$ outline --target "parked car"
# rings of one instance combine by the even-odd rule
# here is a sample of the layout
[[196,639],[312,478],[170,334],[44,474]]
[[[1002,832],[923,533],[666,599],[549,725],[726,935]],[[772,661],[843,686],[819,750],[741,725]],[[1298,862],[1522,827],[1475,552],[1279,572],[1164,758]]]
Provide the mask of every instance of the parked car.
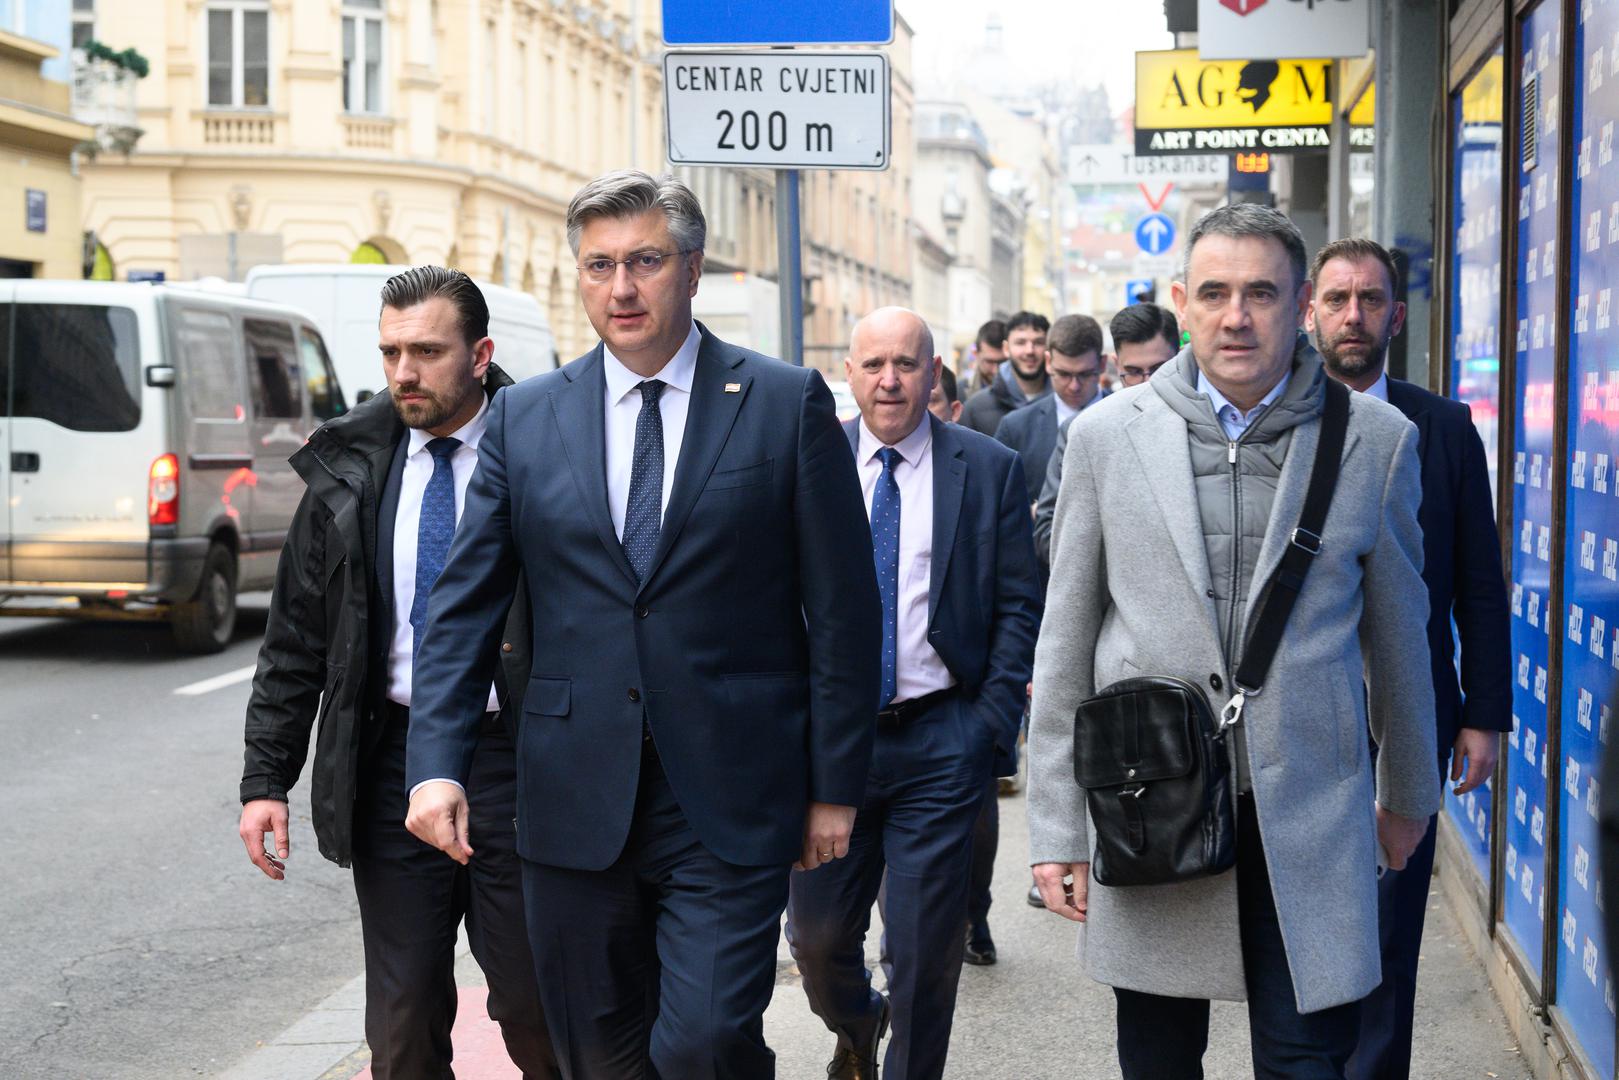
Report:
[[[378,346],[378,325],[382,284],[408,266],[367,264],[287,264],[254,267],[246,278],[246,295],[298,308],[312,317],[328,342],[340,377],[355,402],[385,388]],[[514,381],[554,369],[557,365],[554,337],[545,312],[534,297],[519,290],[478,282],[490,312],[490,334],[495,342],[495,360]]]
[[181,649],[216,652],[230,642],[238,592],[270,587],[283,541],[305,486],[286,460],[320,423],[345,411],[345,399],[321,334],[310,317],[282,305],[168,285],[43,281],[0,281],[0,387],[10,384],[10,395],[0,395],[0,489],[9,510],[0,519],[0,614],[167,620]]

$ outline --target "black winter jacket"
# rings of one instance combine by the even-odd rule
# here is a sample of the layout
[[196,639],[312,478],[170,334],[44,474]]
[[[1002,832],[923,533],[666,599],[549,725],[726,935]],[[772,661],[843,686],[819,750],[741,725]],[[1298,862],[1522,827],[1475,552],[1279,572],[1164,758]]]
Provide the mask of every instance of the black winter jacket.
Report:
[[[245,758],[240,801],[268,798],[286,801],[308,755],[311,727],[315,726],[315,760],[310,781],[313,823],[321,855],[345,867],[351,863],[354,807],[360,770],[379,733],[387,653],[392,630],[387,599],[380,596],[376,576],[378,507],[395,451],[405,430],[385,392],[321,426],[290,460],[308,488],[293,518],[280,560],[245,723]],[[498,680],[504,724],[515,734],[530,663],[529,605],[520,585],[508,619]],[[513,381],[492,363],[484,384],[490,396]]]

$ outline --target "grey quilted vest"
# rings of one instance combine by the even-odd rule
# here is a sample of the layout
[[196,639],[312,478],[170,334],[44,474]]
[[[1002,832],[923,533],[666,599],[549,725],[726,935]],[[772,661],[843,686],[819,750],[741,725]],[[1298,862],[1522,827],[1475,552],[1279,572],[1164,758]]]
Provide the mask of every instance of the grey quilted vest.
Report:
[[[1300,334],[1293,359],[1290,380],[1281,397],[1266,409],[1233,442],[1216,416],[1210,398],[1197,390],[1198,368],[1189,346],[1150,381],[1156,393],[1186,421],[1195,489],[1219,623],[1220,638],[1228,678],[1240,659],[1240,629],[1245,625],[1252,578],[1269,524],[1274,499],[1294,428],[1320,414],[1326,376],[1319,355]],[[1241,791],[1251,790],[1244,731],[1238,724],[1235,754]],[[1212,703],[1217,713],[1224,700],[1217,695]]]

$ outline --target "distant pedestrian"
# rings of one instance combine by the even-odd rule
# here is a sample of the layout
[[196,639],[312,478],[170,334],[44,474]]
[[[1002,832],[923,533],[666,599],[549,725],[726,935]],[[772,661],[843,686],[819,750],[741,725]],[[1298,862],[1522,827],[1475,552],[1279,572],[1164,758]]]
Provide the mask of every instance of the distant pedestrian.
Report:
[[958,382],[956,376],[947,365],[940,364],[939,378],[930,395],[928,402],[928,410],[943,422],[954,423],[958,421],[963,409],[963,404],[958,395]]
[[1050,326],[1045,316],[1025,311],[1013,315],[1006,323],[1006,361],[1001,364],[987,392],[975,395],[967,401],[961,423],[975,431],[992,436],[1005,416],[1016,409],[1039,400],[1051,392],[1046,366],[1047,336]]
[[[1087,924],[1081,953],[1088,973],[1116,990],[1118,1058],[1126,1080],[1199,1077],[1208,1034],[1209,998],[1246,999],[1256,1076],[1341,1078],[1357,1037],[1361,1001],[1380,981],[1377,907],[1379,844],[1393,870],[1405,868],[1439,803],[1422,547],[1417,429],[1386,403],[1335,388],[1299,328],[1310,298],[1302,236],[1289,220],[1266,207],[1242,203],[1209,212],[1192,228],[1174,297],[1192,344],[1144,386],[1109,398],[1074,421],[1054,528],[1051,588],[1037,652],[1029,753],[1031,858],[1047,909]],[[1131,859],[1156,855],[1173,803],[1155,797],[1181,757],[1174,743],[1154,741],[1167,727],[1107,728],[1105,717],[1165,718],[1145,703],[1078,706],[1122,680],[1176,679],[1175,701],[1205,696],[1224,722],[1235,790],[1234,870],[1203,861],[1188,874],[1142,873],[1145,884],[1129,884]],[[1297,533],[1327,410],[1346,412],[1345,447],[1319,536]],[[1291,588],[1309,566],[1289,616],[1265,674],[1236,685],[1267,599]],[[1076,782],[1076,772],[1120,778],[1096,802]],[[1115,876],[1111,885],[1092,879],[1094,853],[1105,840]],[[1380,753],[1374,774],[1367,747],[1368,720]]]
[[469,824],[478,856],[460,867],[406,831],[406,739],[416,687],[414,665],[429,598],[459,520],[495,393],[512,382],[493,363],[487,306],[476,285],[461,272],[426,265],[392,276],[382,288],[379,346],[388,389],[321,427],[290,460],[307,487],[283,548],[246,719],[240,835],[255,866],[280,881],[290,852],[287,801],[302,769],[318,717],[311,803],[320,853],[353,871],[365,949],[367,1036],[377,1080],[450,1076],[457,1000],[453,961],[459,926],[465,921],[473,954],[488,978],[488,1014],[499,1023],[509,1055],[528,1078],[561,1076],[541,1010],[526,930],[514,830],[516,762],[513,740],[529,677],[528,602],[508,587],[495,599],[504,625],[502,663],[480,681],[481,706],[468,747],[468,783],[479,811]]
[[984,323],[979,327],[971,353],[971,367],[962,378],[960,399],[964,403],[992,386],[1006,357],[1007,326],[1003,320],[993,319]]
[[[1329,374],[1353,389],[1391,403],[1417,425],[1422,487],[1423,577],[1429,593],[1428,639],[1435,696],[1437,765],[1441,783],[1447,771],[1459,795],[1477,789],[1493,774],[1502,733],[1512,727],[1510,616],[1484,447],[1467,406],[1386,374],[1387,344],[1403,327],[1406,306],[1396,299],[1394,260],[1374,241],[1354,238],[1332,242],[1318,251],[1312,266],[1313,295],[1307,322]],[[1424,837],[1404,869],[1385,873],[1378,885],[1383,981],[1361,1004],[1361,1035],[1347,1074],[1355,1080],[1404,1080],[1409,1076],[1418,962],[1435,850],[1435,820],[1430,820]]]
[[1001,422],[995,434],[996,439],[1019,453],[1027,477],[1043,479],[1056,441],[1059,428],[1103,396],[1099,384],[1104,362],[1102,354],[1103,338],[1100,325],[1088,315],[1075,314],[1060,317],[1052,326],[1047,338],[1046,370],[1053,392],[1026,407],[1009,413]]
[[[1179,326],[1172,311],[1155,304],[1139,303],[1120,310],[1109,323],[1109,334],[1114,344],[1114,356],[1123,389],[1142,384],[1180,350]],[[1034,533],[1037,552],[1043,564],[1049,568],[1051,527],[1061,481],[1063,459],[1071,418],[1062,422],[1040,483],[1035,512]]]
[[[928,415],[927,402],[941,364],[925,323],[911,311],[885,307],[856,325],[844,367],[862,415],[844,426],[870,516],[883,618],[883,672],[871,773],[845,858],[793,879],[786,931],[811,1007],[838,1039],[827,1075],[835,1080],[875,1080],[879,1043],[892,1010],[894,1032],[882,1072],[891,1080],[937,1080],[945,1069],[962,954],[970,835],[990,775],[992,751],[1015,745],[1040,607],[1026,495],[1017,456],[991,439]],[[887,947],[892,969],[887,1000],[872,989],[862,946],[885,870]]]
[[557,1051],[571,1080],[769,1080],[776,1066],[763,1032],[792,867],[838,866],[867,787],[881,652],[879,603],[873,563],[853,555],[870,541],[856,470],[822,376],[723,342],[691,317],[701,279],[707,225],[697,197],[678,178],[622,169],[593,179],[572,198],[566,220],[582,305],[602,340],[579,359],[503,392],[493,405],[466,516],[434,593],[420,658],[421,685],[409,737],[410,829],[461,863],[468,858],[464,821],[479,811],[476,791],[463,791],[484,673],[495,664],[502,595],[525,572],[537,633],[522,732],[516,823],[530,938]]

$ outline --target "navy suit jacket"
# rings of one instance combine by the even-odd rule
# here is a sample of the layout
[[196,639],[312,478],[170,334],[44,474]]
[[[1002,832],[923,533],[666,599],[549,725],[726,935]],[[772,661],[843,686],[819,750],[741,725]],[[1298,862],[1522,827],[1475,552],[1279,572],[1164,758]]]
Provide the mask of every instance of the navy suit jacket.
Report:
[[[947,424],[928,414],[932,430],[933,476],[933,539],[930,577],[928,641],[957,680],[964,701],[991,725],[998,750],[1008,754],[1015,749],[1030,677],[1042,603],[1026,485],[1019,457],[989,437],[958,425]],[[859,419],[843,424],[851,449],[858,454]]]
[[[1446,756],[1460,727],[1497,731],[1511,730],[1511,655],[1508,601],[1484,448],[1467,406],[1392,377],[1388,383],[1389,401],[1417,425],[1423,490],[1419,519],[1424,535],[1423,577],[1429,592],[1430,610],[1428,632],[1435,692],[1438,748]],[[1453,620],[1460,643],[1459,686]]]
[[994,434],[994,439],[1020,454],[1024,477],[1045,478],[1048,463],[1056,444],[1058,422],[1056,418],[1057,397],[1055,391],[1033,403],[1010,413],[1001,421]]
[[406,781],[466,777],[499,641],[499,605],[519,568],[527,579],[533,616],[534,658],[518,735],[518,848],[525,858],[564,868],[603,870],[620,855],[632,825],[646,722],[675,797],[699,841],[716,857],[735,865],[787,865],[799,856],[808,802],[860,805],[869,766],[880,677],[880,613],[869,529],[853,464],[837,425],[832,396],[818,374],[726,344],[702,328],[687,424],[651,569],[639,585],[611,523],[605,477],[605,386],[601,346],[562,368],[507,388],[494,399],[458,534],[433,595],[417,665]]

